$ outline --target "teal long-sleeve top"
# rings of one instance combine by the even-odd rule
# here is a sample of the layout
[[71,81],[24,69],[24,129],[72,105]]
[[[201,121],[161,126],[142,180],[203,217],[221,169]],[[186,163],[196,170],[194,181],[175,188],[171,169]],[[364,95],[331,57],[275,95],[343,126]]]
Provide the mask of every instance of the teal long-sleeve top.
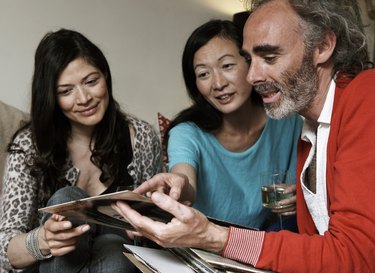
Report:
[[249,227],[261,228],[271,213],[270,210],[262,207],[260,187],[265,183],[261,179],[261,173],[277,170],[290,172],[292,179],[295,183],[297,142],[301,132],[302,120],[298,115],[293,116],[278,120],[267,118],[265,127],[256,143],[244,152],[231,152],[223,147],[212,133],[202,130],[192,122],[186,122],[176,125],[169,133],[168,147],[169,169],[180,163],[190,164],[196,171],[197,177],[197,191],[194,207],[206,215],[214,218]]

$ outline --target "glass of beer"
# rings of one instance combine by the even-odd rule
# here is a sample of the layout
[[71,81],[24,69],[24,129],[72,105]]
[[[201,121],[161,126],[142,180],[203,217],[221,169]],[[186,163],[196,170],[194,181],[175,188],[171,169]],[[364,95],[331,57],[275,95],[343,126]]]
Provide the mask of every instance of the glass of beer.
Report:
[[[263,207],[273,209],[281,209],[293,206],[293,203],[285,205],[279,204],[279,201],[283,200],[294,196],[294,192],[287,192],[288,185],[294,184],[293,183],[290,173],[286,171],[269,171],[271,172],[261,173],[261,181],[263,186],[261,186],[262,201]],[[279,213],[280,228],[283,229],[282,219],[282,215]]]

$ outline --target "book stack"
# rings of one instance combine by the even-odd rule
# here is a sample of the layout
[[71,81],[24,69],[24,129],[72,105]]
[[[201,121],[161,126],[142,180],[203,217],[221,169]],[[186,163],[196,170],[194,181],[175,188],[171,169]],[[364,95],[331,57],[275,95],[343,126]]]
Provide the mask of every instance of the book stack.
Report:
[[219,255],[209,252],[192,248],[153,249],[153,248],[142,247],[130,245],[124,245],[125,249],[124,255],[130,259],[143,273],[168,273],[172,272],[187,273],[217,273],[242,272],[261,273],[272,272],[270,271],[262,270],[230,259],[224,258]]

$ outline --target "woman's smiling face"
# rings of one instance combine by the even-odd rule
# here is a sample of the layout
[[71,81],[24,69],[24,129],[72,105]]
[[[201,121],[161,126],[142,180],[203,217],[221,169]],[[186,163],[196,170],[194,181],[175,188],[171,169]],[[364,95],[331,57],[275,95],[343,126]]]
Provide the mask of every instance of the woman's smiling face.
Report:
[[59,77],[57,83],[56,91],[57,93],[57,102],[65,116],[70,120],[72,127],[76,126],[81,127],[93,127],[99,123],[102,120],[108,106],[109,97],[105,77],[99,69],[92,65],[82,58],[77,58],[68,64]]
[[248,70],[248,65],[243,57],[239,53],[239,49],[235,43],[229,39],[221,37],[214,37],[197,51],[194,56],[194,69],[196,77],[196,84],[199,91],[211,105],[224,114],[228,114],[238,110],[245,102],[249,101],[252,88],[250,84],[246,81],[246,77]]

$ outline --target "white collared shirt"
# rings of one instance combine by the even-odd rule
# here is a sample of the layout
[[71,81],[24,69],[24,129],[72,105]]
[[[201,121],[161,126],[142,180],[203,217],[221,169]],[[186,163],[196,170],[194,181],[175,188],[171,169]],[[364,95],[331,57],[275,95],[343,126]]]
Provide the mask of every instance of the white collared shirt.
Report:
[[[304,122],[301,137],[303,141],[310,142],[312,147],[305,163],[304,164],[300,179],[302,181],[301,185],[305,200],[310,213],[317,229],[321,236],[324,232],[328,230],[329,219],[327,205],[326,174],[327,147],[330,129],[330,125],[333,106],[335,89],[336,85],[334,80],[332,80],[328,91],[324,106],[318,120],[318,124],[317,135],[306,119]],[[306,170],[310,164],[316,150],[316,193],[311,192],[305,185],[306,174]]]

